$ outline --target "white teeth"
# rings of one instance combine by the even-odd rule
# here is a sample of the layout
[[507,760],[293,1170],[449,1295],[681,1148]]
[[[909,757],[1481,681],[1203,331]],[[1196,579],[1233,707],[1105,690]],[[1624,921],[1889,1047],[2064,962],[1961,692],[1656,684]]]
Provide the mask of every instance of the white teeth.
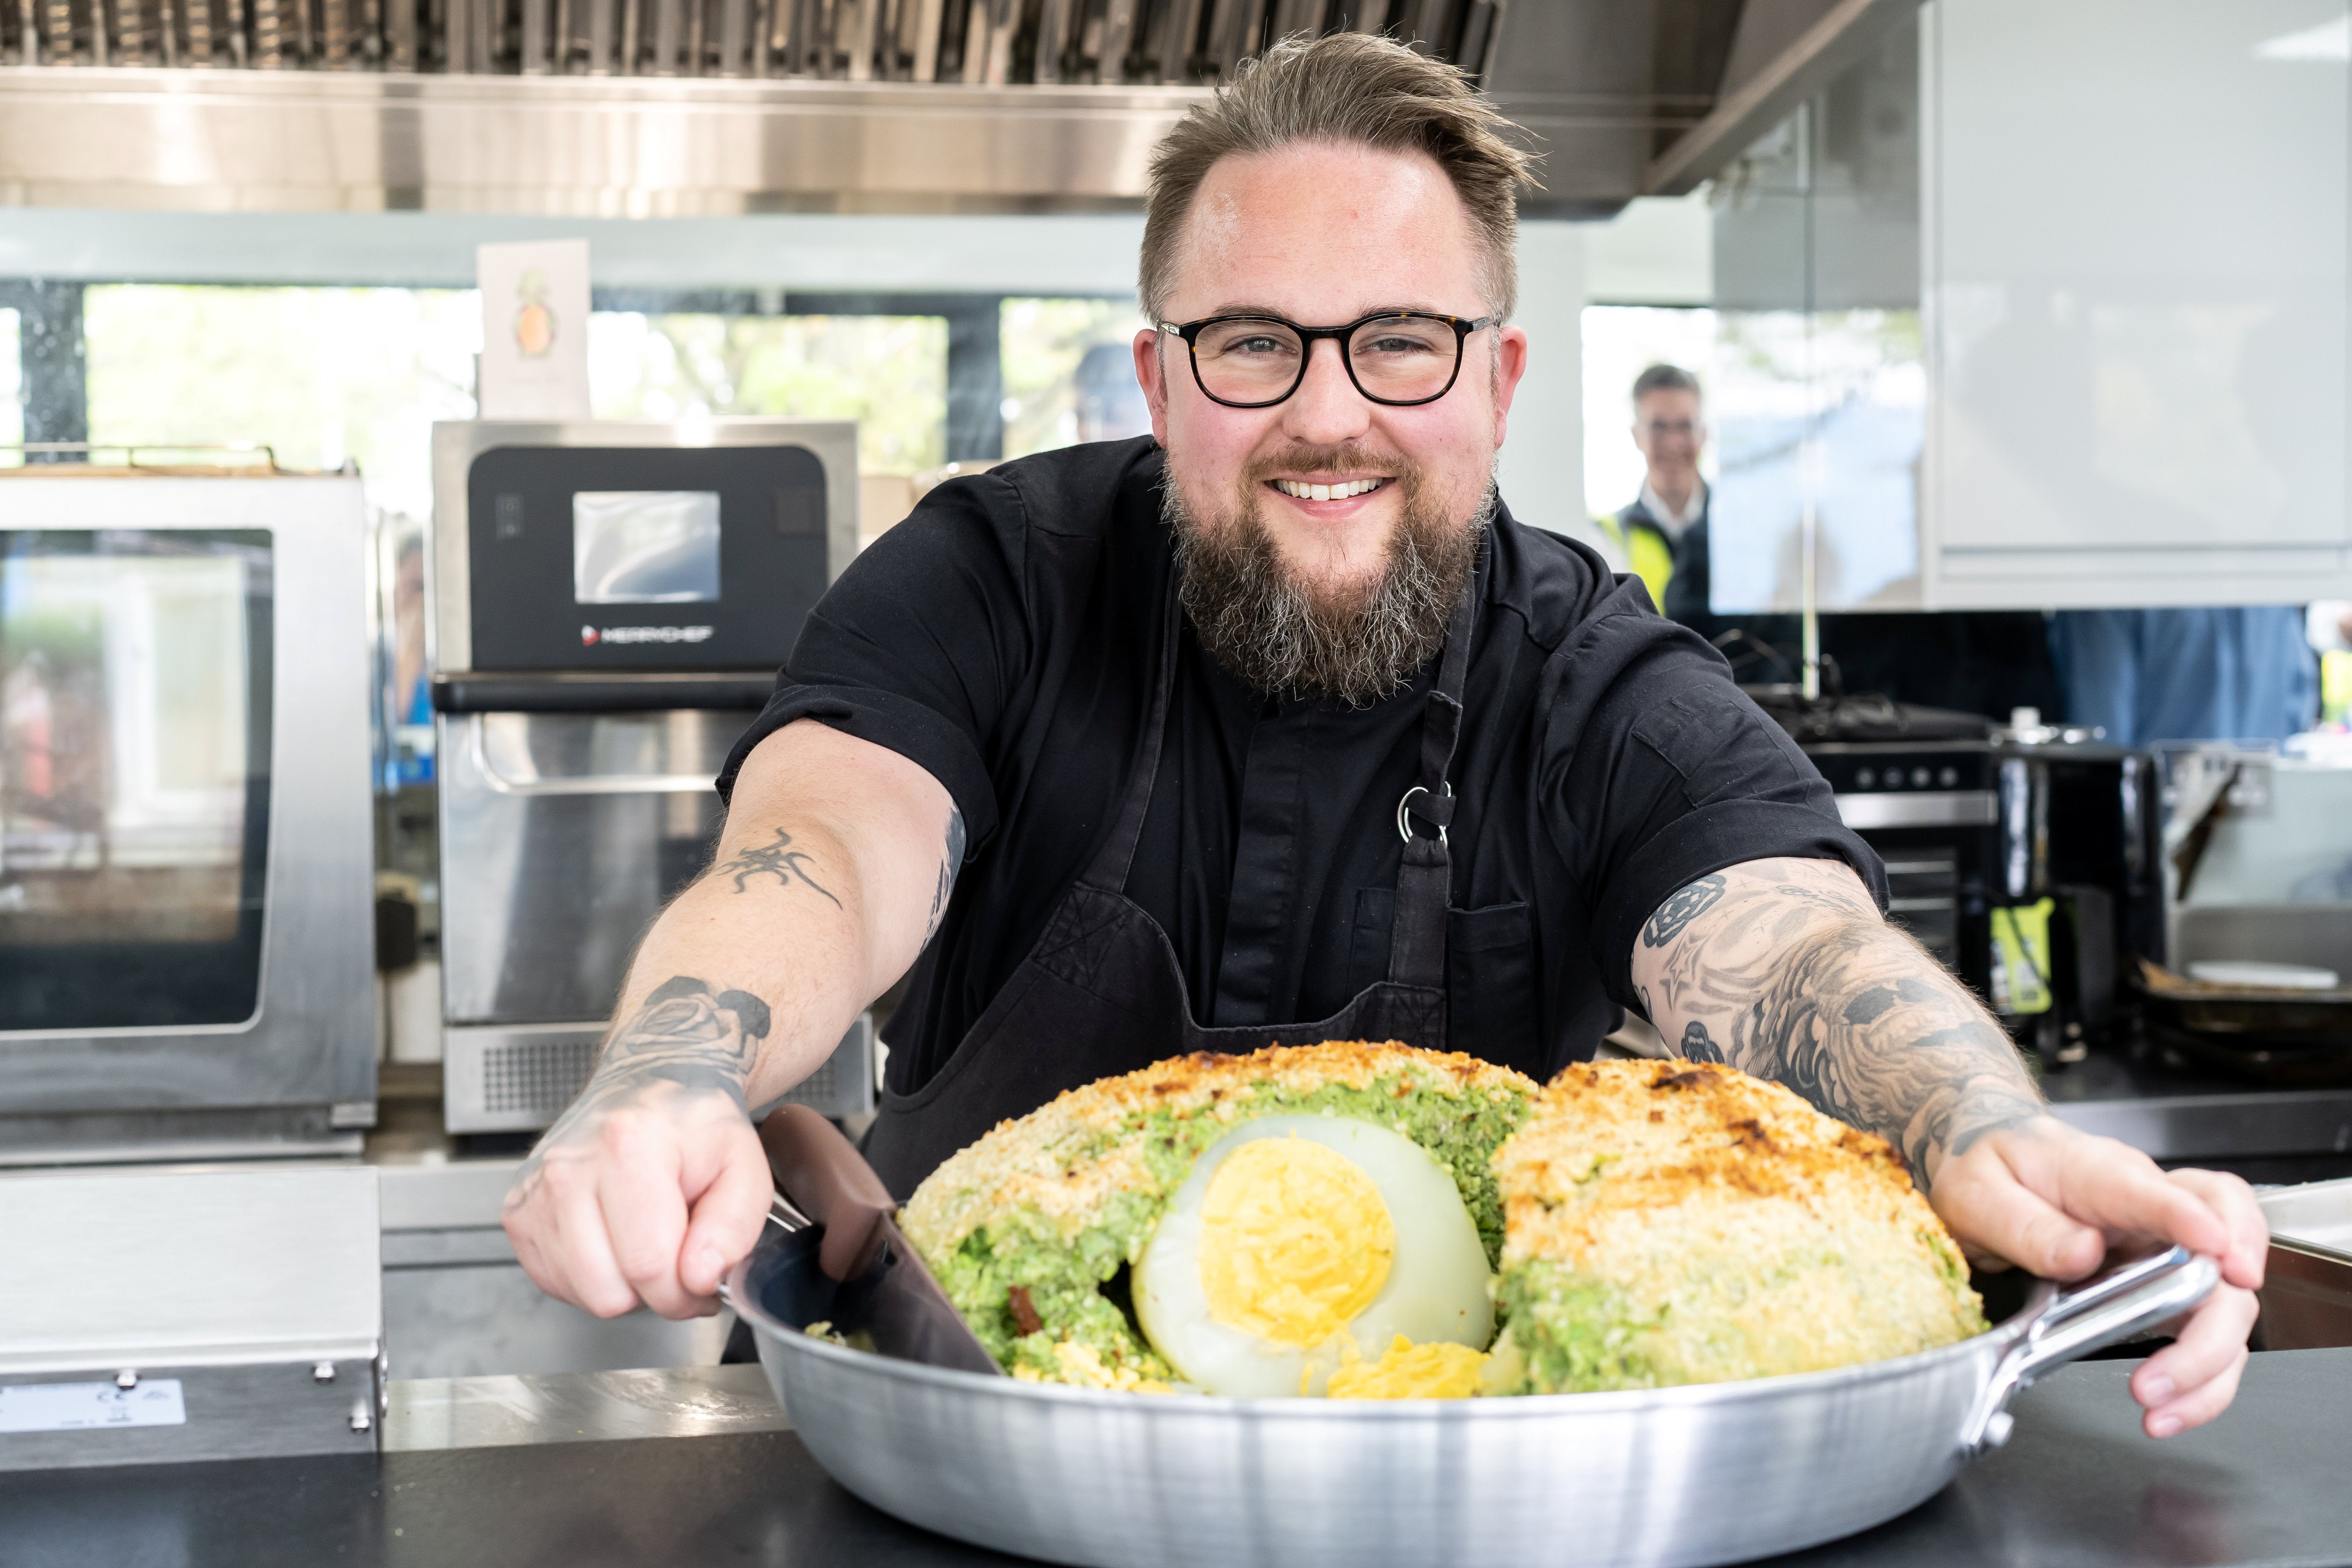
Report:
[[1276,479],[1275,484],[1279,490],[1297,499],[1319,500],[1338,499],[1342,500],[1370,492],[1380,488],[1384,481],[1378,479],[1369,479],[1333,484],[1314,484],[1286,479]]

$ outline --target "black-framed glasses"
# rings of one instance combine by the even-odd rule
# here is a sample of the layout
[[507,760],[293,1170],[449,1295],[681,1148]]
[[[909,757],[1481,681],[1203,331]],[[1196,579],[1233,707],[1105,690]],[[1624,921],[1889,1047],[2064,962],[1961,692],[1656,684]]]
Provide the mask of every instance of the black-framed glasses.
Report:
[[1313,342],[1323,338],[1338,341],[1350,381],[1367,400],[1395,407],[1430,403],[1444,395],[1457,379],[1468,335],[1495,321],[1492,316],[1471,319],[1418,311],[1384,311],[1340,326],[1309,327],[1269,315],[1225,315],[1183,323],[1159,323],[1157,331],[1178,335],[1186,342],[1198,385],[1213,401],[1235,408],[1262,408],[1283,402],[1302,384]]

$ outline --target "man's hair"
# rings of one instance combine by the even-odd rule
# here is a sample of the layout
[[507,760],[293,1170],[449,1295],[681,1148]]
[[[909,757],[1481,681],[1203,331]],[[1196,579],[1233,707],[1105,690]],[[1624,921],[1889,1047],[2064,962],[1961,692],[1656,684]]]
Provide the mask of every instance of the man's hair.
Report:
[[1660,363],[1652,364],[1641,372],[1633,383],[1632,399],[1637,406],[1643,397],[1654,393],[1671,391],[1688,392],[1696,397],[1701,395],[1700,383],[1692,373],[1673,364]]
[[1530,179],[1531,158],[1503,137],[1508,122],[1464,72],[1382,37],[1341,31],[1318,37],[1285,39],[1243,67],[1210,102],[1194,106],[1158,145],[1151,157],[1139,267],[1139,299],[1155,323],[1162,320],[1189,207],[1211,167],[1228,155],[1265,154],[1300,142],[1353,143],[1382,151],[1425,153],[1440,164],[1466,208],[1483,257],[1480,282],[1487,312],[1507,321],[1516,306],[1516,185]]

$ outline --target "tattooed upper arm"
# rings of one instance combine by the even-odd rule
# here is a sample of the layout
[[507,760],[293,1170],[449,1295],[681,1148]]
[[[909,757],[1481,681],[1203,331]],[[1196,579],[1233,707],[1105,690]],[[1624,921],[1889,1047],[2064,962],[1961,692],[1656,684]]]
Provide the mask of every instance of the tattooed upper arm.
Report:
[[770,844],[745,847],[714,869],[713,877],[731,877],[734,893],[743,893],[754,879],[772,876],[780,886],[789,889],[796,884],[811,889],[838,907],[841,901],[810,872],[813,857],[808,852],[793,847],[795,839],[789,830],[774,826]]
[[966,845],[965,826],[960,810],[950,805],[945,837],[944,852],[940,865],[924,938],[926,945],[943,921],[954,884],[963,860]]
[[1924,1187],[1941,1161],[1988,1131],[2040,1114],[2042,1103],[2006,1033],[1961,984],[1906,934],[1885,922],[1856,874],[1842,862],[1788,858],[1748,862],[1700,879],[1665,900],[1643,928],[1632,954],[1633,982],[1654,1025],[1687,1058],[1720,1061],[1783,1083],[1828,1113],[1887,1137],[1905,1156]]
[[1648,948],[1663,947],[1723,898],[1728,879],[1720,872],[1702,877],[1669,897],[1653,914],[1642,931],[1642,943]]

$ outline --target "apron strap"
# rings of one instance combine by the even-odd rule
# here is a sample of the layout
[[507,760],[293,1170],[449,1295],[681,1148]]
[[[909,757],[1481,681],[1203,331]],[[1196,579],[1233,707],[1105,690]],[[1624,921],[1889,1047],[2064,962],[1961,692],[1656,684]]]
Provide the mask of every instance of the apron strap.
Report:
[[1181,614],[1172,568],[1163,605],[1161,646],[1155,678],[1154,695],[1136,750],[1119,814],[1099,852],[1078,879],[1079,884],[1116,894],[1122,894],[1150,803],[1159,767],[1175,676]]
[[[1420,780],[1399,803],[1396,826],[1405,840],[1396,890],[1388,978],[1391,983],[1442,990],[1446,983],[1446,931],[1451,893],[1448,832],[1455,803],[1447,775],[1458,742],[1468,658],[1479,592],[1479,569],[1486,560],[1486,538],[1482,533],[1477,560],[1465,595],[1453,612],[1437,683],[1426,699],[1422,743]],[[1436,831],[1426,837],[1412,831],[1412,818],[1419,818]]]

